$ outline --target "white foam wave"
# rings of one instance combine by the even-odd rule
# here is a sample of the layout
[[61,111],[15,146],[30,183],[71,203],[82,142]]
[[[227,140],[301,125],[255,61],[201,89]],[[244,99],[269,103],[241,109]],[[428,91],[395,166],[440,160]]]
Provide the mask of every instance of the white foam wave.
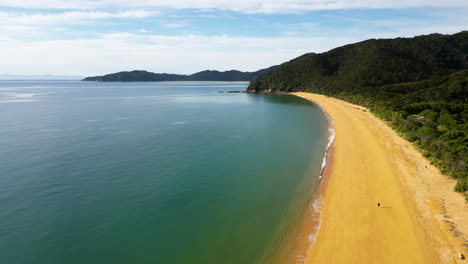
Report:
[[31,102],[36,102],[40,100],[30,99],[11,99],[9,100],[0,100],[0,103],[14,103]]
[[320,211],[322,204],[322,199],[320,198],[315,200],[314,199],[314,203],[313,201],[311,208],[312,206],[313,212],[318,213],[320,213]]
[[[325,169],[327,165],[328,155],[329,148],[330,148],[334,141],[335,137],[335,132],[333,128],[333,121],[329,116],[325,110],[321,105],[316,103],[316,104],[322,111],[326,117],[327,118],[328,126],[328,141],[323,160],[322,161],[322,165],[319,177],[319,179],[322,179],[322,176]],[[307,100],[314,102],[303,96],[299,95],[297,95],[297,96]]]
[[17,94],[13,94],[11,95],[17,98],[31,98],[37,95],[38,94],[30,93],[15,93]]
[[[333,121],[322,106],[316,103],[322,111],[327,119],[328,127],[328,140],[324,156],[322,161],[321,172],[320,170],[319,180],[321,180],[323,176],[323,172],[324,172],[327,166],[328,156],[329,150],[333,143],[335,139],[335,132],[333,126]],[[310,244],[308,252],[315,242],[317,236],[318,236],[321,224],[321,220],[322,212],[321,214],[322,201],[322,197],[318,197],[312,204],[312,212],[318,215],[318,222],[313,232],[308,236]],[[300,97],[313,102],[313,101],[303,96],[298,96]]]
[[[312,214],[316,214],[318,215],[317,219],[317,223],[313,231],[308,237],[309,243],[309,247],[307,251],[308,253],[315,242],[317,237],[318,236],[321,225],[321,219],[322,215],[321,211],[322,203],[322,198],[321,196],[316,199],[313,202],[311,206]],[[307,261],[307,256],[303,256],[302,259],[303,260],[299,263],[305,263],[306,259]]]
[[39,97],[43,95],[52,94],[50,93],[23,93],[7,92],[4,92],[0,93],[1,98],[0,103],[11,103],[30,102],[34,102],[39,101]]
[[328,141],[324,156],[322,162],[321,170],[320,173],[319,178],[322,179],[324,170],[326,169],[327,165],[328,158],[328,154],[329,150],[333,143],[335,138],[335,134],[334,130],[332,126],[332,121],[325,112],[325,114],[327,117],[329,123],[328,132]]
[[187,121],[175,121],[170,124],[174,125],[184,125],[188,123]]

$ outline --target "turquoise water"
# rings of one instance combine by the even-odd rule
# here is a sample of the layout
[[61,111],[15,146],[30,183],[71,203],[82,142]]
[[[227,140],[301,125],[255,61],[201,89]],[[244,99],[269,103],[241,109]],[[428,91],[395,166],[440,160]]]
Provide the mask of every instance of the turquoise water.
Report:
[[162,263],[167,264],[190,263],[200,264],[221,263],[271,263],[291,253],[291,247],[298,224],[317,183],[326,143],[326,120],[319,108],[303,99],[286,95],[221,94],[217,91],[244,90],[247,83],[196,83],[184,82],[162,83],[96,83],[73,81],[0,81],[0,263],[57,263]]

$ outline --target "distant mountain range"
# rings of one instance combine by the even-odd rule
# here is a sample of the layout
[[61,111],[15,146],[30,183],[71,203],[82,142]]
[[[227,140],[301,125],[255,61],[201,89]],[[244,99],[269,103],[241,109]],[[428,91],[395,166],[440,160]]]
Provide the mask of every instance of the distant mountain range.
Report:
[[99,76],[87,77],[82,80],[85,81],[112,82],[149,82],[172,81],[251,81],[261,76],[261,75],[266,74],[277,68],[279,66],[274,66],[254,72],[244,72],[235,70],[225,71],[208,70],[195,73],[190,75],[186,75],[162,73],[155,73],[141,70],[125,71]]

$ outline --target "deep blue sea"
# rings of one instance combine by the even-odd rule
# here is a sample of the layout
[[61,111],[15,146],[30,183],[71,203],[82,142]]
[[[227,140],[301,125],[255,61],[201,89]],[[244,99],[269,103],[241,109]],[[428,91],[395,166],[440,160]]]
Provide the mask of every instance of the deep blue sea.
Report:
[[290,255],[298,227],[319,180],[320,169],[327,142],[327,121],[320,109],[306,100],[289,95],[242,94],[221,93],[217,91],[244,90],[248,83],[201,82],[105,83],[72,81],[0,81],[0,264],[81,264],[85,263],[140,264],[225,264],[276,263]]

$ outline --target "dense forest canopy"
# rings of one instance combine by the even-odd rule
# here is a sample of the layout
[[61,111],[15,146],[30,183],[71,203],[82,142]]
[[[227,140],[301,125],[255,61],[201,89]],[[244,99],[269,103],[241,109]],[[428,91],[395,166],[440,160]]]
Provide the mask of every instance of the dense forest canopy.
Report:
[[321,54],[309,53],[281,65],[276,69],[251,82],[247,90],[251,92],[292,92],[301,91],[324,94],[368,107],[375,114],[384,120],[408,140],[413,142],[429,160],[445,173],[458,179],[456,190],[468,194],[468,54],[468,30],[452,35],[434,34],[409,38],[369,40],[337,48]]

